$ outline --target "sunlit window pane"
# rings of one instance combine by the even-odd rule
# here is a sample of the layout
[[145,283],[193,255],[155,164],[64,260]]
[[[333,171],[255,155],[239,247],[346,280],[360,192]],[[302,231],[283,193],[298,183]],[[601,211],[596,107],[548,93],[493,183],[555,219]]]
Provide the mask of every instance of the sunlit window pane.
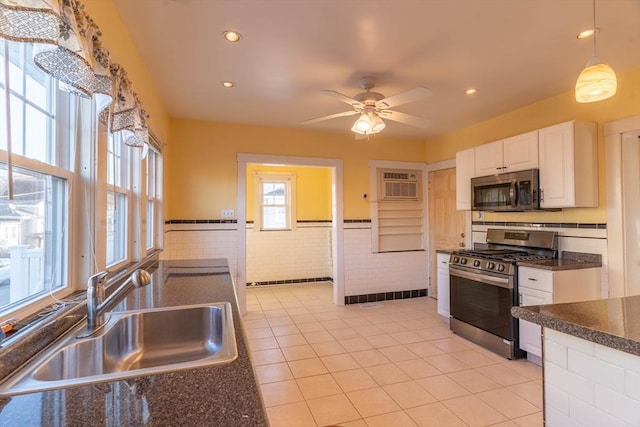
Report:
[[154,208],[153,210],[154,205],[154,201],[147,201],[147,208],[146,231],[146,248],[148,249],[153,247],[154,245]]
[[48,92],[47,77],[41,72],[36,75],[28,75],[26,79],[26,98],[36,106],[44,110],[48,110]]
[[125,194],[117,193],[110,191],[107,194],[107,265],[111,265],[123,260],[126,258],[127,217],[127,198]]
[[8,200],[8,177],[5,163],[0,166],[0,310],[10,305],[48,292],[53,288],[63,287],[66,283],[66,244],[65,221],[68,216],[66,205],[66,180],[30,171],[14,170],[13,177],[14,199]]
[[29,105],[26,105],[26,114],[25,119],[28,124],[25,128],[25,147],[26,151],[25,155],[30,158],[45,162],[47,161],[48,132],[48,118],[45,114]]

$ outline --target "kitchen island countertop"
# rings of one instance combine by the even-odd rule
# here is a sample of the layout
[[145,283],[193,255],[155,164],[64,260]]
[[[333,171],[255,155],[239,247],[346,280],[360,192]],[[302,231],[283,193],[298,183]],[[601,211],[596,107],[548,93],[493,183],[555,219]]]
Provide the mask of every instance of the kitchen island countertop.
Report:
[[129,309],[175,306],[229,301],[232,305],[234,326],[239,357],[229,364],[183,370],[123,380],[9,397],[0,397],[0,426],[58,425],[203,425],[264,426],[268,424],[243,333],[231,277],[225,260],[186,260],[182,261],[160,261],[157,269],[152,272],[152,285],[132,291],[116,309]]
[[532,306],[513,307],[511,311],[514,317],[529,321],[557,331],[640,357],[640,295],[627,297],[568,303]]

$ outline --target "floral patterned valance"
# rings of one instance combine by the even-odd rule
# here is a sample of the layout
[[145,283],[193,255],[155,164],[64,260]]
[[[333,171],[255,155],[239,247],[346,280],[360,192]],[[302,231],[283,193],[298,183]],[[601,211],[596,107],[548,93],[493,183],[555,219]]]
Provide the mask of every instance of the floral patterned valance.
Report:
[[126,131],[125,143],[134,146],[143,146],[148,144],[147,113],[135,93],[124,69],[118,64],[111,61],[109,51],[102,45],[100,29],[85,11],[84,6],[79,0],[0,0],[0,37],[19,42],[35,43],[36,47],[33,60],[37,66],[60,81],[63,89],[84,97],[94,97],[101,112],[100,119],[109,126],[110,132]]

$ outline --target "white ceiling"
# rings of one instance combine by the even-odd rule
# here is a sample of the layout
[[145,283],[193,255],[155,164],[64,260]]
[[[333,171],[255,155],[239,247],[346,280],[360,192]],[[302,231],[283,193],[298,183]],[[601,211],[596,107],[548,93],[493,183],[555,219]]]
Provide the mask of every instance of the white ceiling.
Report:
[[[375,90],[388,96],[419,86],[432,90],[433,97],[398,107],[394,109],[429,119],[432,126],[424,130],[389,121],[384,133],[390,136],[424,138],[458,129],[573,89],[577,76],[592,53],[592,40],[577,40],[576,33],[592,26],[592,2],[588,0],[113,0],[144,61],[170,117],[226,122],[348,132],[356,116],[346,117],[304,126],[301,121],[351,109],[347,104],[320,92],[326,88],[351,96],[361,92],[357,81],[364,76],[375,76],[379,82]],[[598,55],[619,73],[640,66],[640,0],[597,0]],[[239,43],[226,43],[221,34],[228,29],[238,30],[243,36]],[[465,88],[478,87],[478,93],[471,98],[464,94]],[[222,88],[221,81],[231,80],[237,85],[231,89]]]

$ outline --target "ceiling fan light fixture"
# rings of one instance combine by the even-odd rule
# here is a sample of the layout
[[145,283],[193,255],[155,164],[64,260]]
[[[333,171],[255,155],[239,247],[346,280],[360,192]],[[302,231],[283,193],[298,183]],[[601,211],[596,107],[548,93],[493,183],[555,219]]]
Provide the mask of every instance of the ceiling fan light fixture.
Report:
[[593,34],[593,52],[592,56],[578,77],[575,87],[575,98],[578,103],[586,103],[595,102],[607,99],[615,95],[617,88],[617,80],[616,75],[612,68],[607,64],[600,61],[597,56],[596,49],[597,32],[598,28],[596,25],[596,7],[595,0],[593,0]]

